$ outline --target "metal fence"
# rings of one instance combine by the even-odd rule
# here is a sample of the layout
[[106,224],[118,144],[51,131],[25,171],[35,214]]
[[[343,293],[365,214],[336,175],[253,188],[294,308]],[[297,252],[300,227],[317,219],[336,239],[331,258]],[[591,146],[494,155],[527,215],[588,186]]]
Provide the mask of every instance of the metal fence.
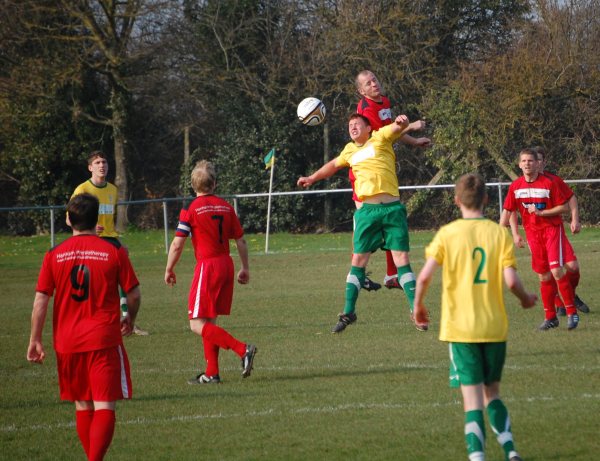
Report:
[[[243,200],[272,197],[293,196],[320,194],[350,194],[353,190],[348,189],[308,190],[281,192],[227,195],[220,196],[233,203],[235,210],[239,215],[239,201]],[[162,211],[162,225],[164,233],[165,251],[168,252],[169,244],[169,204],[191,201],[194,197],[185,197],[165,198],[136,200],[119,202],[117,206],[123,206],[147,204],[160,204]],[[57,211],[65,211],[66,205],[58,206],[39,206],[17,207],[0,207],[0,212],[47,211],[50,225],[50,245],[54,246],[56,242],[56,234],[55,227]],[[453,189],[455,184],[445,184],[441,185],[400,186],[398,190],[412,191],[442,189]],[[509,186],[510,182],[490,182],[485,185],[496,190],[498,195],[498,212],[502,213],[503,199],[502,189]],[[600,179],[585,179],[581,180],[565,180],[569,184],[589,184],[600,183]],[[265,229],[267,224],[265,215]],[[268,252],[268,247],[264,250]]]

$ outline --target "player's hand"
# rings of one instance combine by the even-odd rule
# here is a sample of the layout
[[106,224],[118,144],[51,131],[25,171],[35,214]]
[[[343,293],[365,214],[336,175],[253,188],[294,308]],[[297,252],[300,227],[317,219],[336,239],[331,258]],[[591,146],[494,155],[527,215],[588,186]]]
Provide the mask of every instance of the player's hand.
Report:
[[531,293],[527,293],[527,294],[526,298],[522,299],[521,302],[522,307],[526,309],[534,306],[538,300],[538,296],[535,294]]
[[242,284],[246,284],[249,283],[250,278],[249,271],[246,269],[241,268],[237,275],[237,279],[238,283]]
[[518,234],[513,236],[513,241],[515,246],[519,248],[524,248],[526,244],[526,242],[521,235]]
[[395,119],[395,123],[400,126],[404,128],[408,127],[409,125],[409,120],[407,116],[405,115],[398,115]]
[[31,341],[28,347],[27,356],[27,360],[34,363],[42,364],[45,358],[45,353],[44,348],[42,343],[38,341]]
[[529,214],[534,214],[537,216],[541,216],[541,211],[538,210],[535,205],[529,205],[527,208]]
[[130,336],[133,332],[133,323],[131,320],[131,318],[127,312],[126,314],[121,316],[120,324],[121,328],[121,332],[122,336]]
[[570,227],[572,234],[576,234],[580,232],[581,230],[581,223],[578,221],[573,221],[572,219],[570,226]]
[[312,185],[315,182],[309,177],[300,177],[297,182],[297,184],[298,186],[306,188]]
[[176,274],[172,271],[168,271],[168,269],[165,273],[164,280],[166,284],[170,286],[174,286],[176,283]]
[[418,147],[427,148],[431,146],[432,144],[430,139],[425,137],[421,137],[423,138],[416,138],[415,142],[415,146]]
[[415,303],[413,311],[414,321],[421,324],[430,322],[429,321],[429,314],[427,310],[423,304]]

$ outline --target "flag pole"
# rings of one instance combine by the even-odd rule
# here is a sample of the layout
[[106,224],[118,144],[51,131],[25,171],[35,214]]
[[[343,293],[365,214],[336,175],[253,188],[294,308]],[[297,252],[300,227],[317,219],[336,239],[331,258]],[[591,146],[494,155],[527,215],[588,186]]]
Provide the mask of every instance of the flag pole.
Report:
[[267,254],[269,249],[269,244],[270,224],[271,206],[272,190],[274,174],[275,164],[274,157],[271,165],[269,190],[268,199],[268,203],[267,218],[266,229],[265,250],[265,254]]

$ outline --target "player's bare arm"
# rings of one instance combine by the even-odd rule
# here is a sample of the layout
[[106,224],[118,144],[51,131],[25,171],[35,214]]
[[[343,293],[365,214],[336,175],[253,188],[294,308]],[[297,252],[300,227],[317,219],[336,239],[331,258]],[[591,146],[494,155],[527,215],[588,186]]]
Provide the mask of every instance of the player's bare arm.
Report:
[[176,284],[176,277],[174,269],[182,254],[185,242],[185,237],[176,236],[173,240],[170,247],[168,257],[165,273],[164,279],[166,284],[172,286]]
[[578,201],[575,195],[572,195],[568,202],[571,213],[571,220],[570,227],[572,234],[578,234],[581,230],[581,225],[579,215]]
[[409,145],[413,147],[417,147],[426,148],[431,146],[431,139],[425,137],[415,138],[405,133],[399,140],[403,143]]
[[137,316],[141,302],[141,292],[138,285],[126,294],[127,300],[127,309],[128,307],[127,315],[121,317],[121,334],[124,336],[130,336],[133,332],[133,328],[135,324],[135,320]]
[[318,170],[311,175],[307,177],[300,177],[297,182],[297,185],[305,188],[309,187],[315,183],[319,181],[330,177],[343,167],[336,166],[336,159],[333,159],[324,165]]
[[516,270],[512,267],[506,267],[503,271],[504,279],[507,286],[510,290],[520,301],[523,308],[530,308],[534,306],[538,299],[536,294],[527,292],[523,286],[521,281],[517,274]]
[[241,239],[236,239],[236,245],[237,249],[241,262],[242,266],[237,275],[237,279],[238,283],[242,284],[246,284],[250,281],[249,266],[249,261],[247,243],[244,238],[239,238]]
[[45,352],[42,340],[42,334],[45,322],[49,300],[49,295],[37,291],[34,299],[31,323],[31,329],[30,340],[27,353],[27,360],[34,363],[42,364],[45,358]]
[[423,268],[417,278],[415,293],[414,307],[413,314],[416,323],[425,323],[429,321],[429,315],[424,303],[424,299],[434,275],[435,271],[439,265],[437,263],[434,258],[428,258]]
[[525,247],[526,242],[520,234],[518,226],[518,217],[516,212],[509,212],[510,214],[509,218],[509,222],[514,243],[516,247],[521,248]]

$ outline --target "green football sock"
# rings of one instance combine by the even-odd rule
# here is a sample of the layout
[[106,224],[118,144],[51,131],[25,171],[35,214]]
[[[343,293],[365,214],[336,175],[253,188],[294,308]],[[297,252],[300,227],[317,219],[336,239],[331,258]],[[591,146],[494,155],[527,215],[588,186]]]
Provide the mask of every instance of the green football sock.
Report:
[[345,299],[344,314],[349,314],[354,312],[356,307],[356,303],[360,289],[364,283],[365,277],[365,268],[363,267],[351,266],[346,282]]
[[119,286],[120,306],[123,315],[127,314],[128,310],[126,293],[125,293],[123,289]]
[[487,411],[491,427],[496,437],[498,442],[502,447],[505,453],[505,460],[509,460],[514,448],[513,436],[511,430],[511,424],[507,409],[500,399],[492,400],[487,407]]
[[409,304],[410,312],[412,313],[414,308],[414,304],[416,284],[416,279],[415,275],[412,270],[410,264],[396,268],[398,271],[398,281],[402,287]]
[[485,431],[483,411],[481,410],[473,410],[465,412],[465,438],[469,460],[472,461],[483,461],[485,458],[484,452],[485,448]]

